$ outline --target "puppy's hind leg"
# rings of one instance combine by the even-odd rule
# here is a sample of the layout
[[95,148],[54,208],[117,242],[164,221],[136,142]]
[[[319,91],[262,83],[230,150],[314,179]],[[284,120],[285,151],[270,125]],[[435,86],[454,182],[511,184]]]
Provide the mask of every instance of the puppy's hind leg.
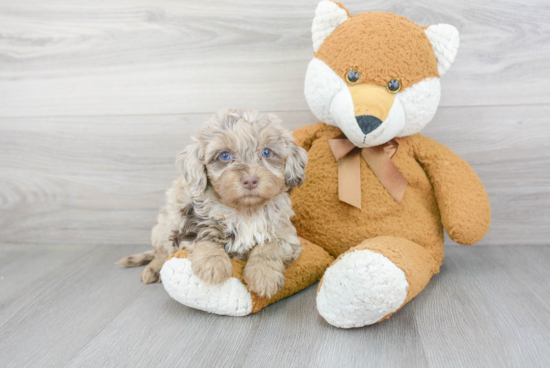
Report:
[[154,258],[145,268],[141,274],[141,281],[146,284],[157,282],[161,282],[160,277],[160,271],[162,267],[166,261],[169,255],[164,249],[159,250],[155,250]]
[[122,265],[126,267],[135,267],[144,265],[150,263],[154,258],[154,250],[150,250],[145,252],[133,255],[123,258],[116,262],[116,264],[118,264]]
[[154,256],[151,261],[146,267],[141,274],[141,281],[146,284],[162,281],[160,279],[160,270],[170,254],[174,252],[173,245],[170,235],[171,233],[167,224],[166,219],[163,215],[162,209],[159,218],[158,224],[153,227],[152,234],[152,243],[154,251],[152,251]]

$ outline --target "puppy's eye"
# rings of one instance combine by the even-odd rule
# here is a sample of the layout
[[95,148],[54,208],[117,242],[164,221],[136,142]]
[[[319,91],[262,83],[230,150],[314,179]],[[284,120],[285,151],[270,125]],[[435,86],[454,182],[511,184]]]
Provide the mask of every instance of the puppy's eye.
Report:
[[387,88],[388,91],[393,94],[398,93],[401,89],[401,84],[399,80],[395,79],[393,79],[388,83]]
[[346,75],[346,80],[349,84],[353,84],[357,83],[360,78],[360,74],[361,75],[357,70],[350,68]]
[[271,157],[272,153],[272,151],[268,148],[264,148],[261,153],[262,156],[266,158],[267,158]]
[[232,156],[229,152],[222,152],[219,157],[223,161],[227,161],[231,160]]

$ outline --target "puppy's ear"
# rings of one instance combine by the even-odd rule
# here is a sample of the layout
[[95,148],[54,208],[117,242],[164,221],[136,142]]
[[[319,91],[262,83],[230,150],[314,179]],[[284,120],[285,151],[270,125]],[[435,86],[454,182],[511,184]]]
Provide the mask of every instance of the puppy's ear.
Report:
[[176,158],[176,166],[180,169],[191,196],[194,197],[200,197],[205,193],[207,185],[207,180],[206,167],[203,163],[204,159],[200,142],[194,142],[186,147],[183,151],[178,154]]
[[289,151],[289,155],[286,159],[285,166],[285,182],[288,187],[292,187],[301,186],[305,180],[305,172],[308,161],[308,158],[306,150],[302,148],[292,141],[288,141],[287,146]]

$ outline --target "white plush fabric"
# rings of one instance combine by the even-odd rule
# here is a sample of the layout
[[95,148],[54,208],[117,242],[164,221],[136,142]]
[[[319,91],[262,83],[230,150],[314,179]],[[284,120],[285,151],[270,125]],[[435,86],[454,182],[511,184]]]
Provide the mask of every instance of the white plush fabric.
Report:
[[396,98],[400,101],[404,111],[406,123],[397,137],[403,137],[418,133],[432,120],[437,110],[440,100],[441,93],[440,78],[430,78],[417,83],[401,92],[397,94]]
[[306,72],[305,85],[304,89],[306,100],[313,114],[321,121],[340,128],[349,139],[358,147],[370,147],[385,143],[395,137],[404,137],[420,132],[433,118],[439,105],[441,93],[440,78],[430,78],[415,84],[396,95],[395,101],[387,118],[381,126],[367,135],[363,134],[358,125],[355,116],[353,102],[347,84],[328,65],[314,57],[309,64]]
[[451,65],[455,60],[458,51],[460,40],[458,31],[454,26],[447,24],[436,24],[428,27],[425,32],[432,45],[434,51],[436,55],[438,66],[438,71],[440,76],[446,73],[449,69]]
[[230,278],[223,283],[214,285],[206,283],[200,279],[192,272],[191,263],[188,259],[176,258],[174,257],[167,261],[163,266],[160,272],[162,283],[170,296],[177,301],[185,305],[193,308],[220,315],[239,316],[244,316],[252,313],[252,302],[251,295],[243,284],[236,278]]
[[312,26],[312,35],[313,47],[315,52],[320,48],[326,37],[332,33],[338,26],[349,18],[347,12],[332,1],[328,0],[323,0],[318,5],[315,12],[315,15]]
[[[396,98],[392,106],[386,119],[380,126],[368,134],[366,136],[359,127],[354,115],[353,119],[347,118],[345,122],[340,120],[340,117],[335,116],[340,126],[346,135],[357,147],[372,147],[383,144],[394,138],[405,126],[405,113],[399,99]],[[349,138],[351,136],[346,132],[346,128],[350,133],[353,138]],[[353,102],[352,104],[352,112],[354,111]]]
[[317,308],[319,312],[328,323],[337,327],[344,328],[359,327],[375,323],[390,313],[395,311],[402,306],[407,295],[408,284],[404,272],[392,263],[389,259],[382,255],[368,250],[356,250],[345,255],[325,272],[322,285],[317,295]]
[[305,78],[305,85],[304,92],[306,100],[312,113],[322,122],[335,126],[337,125],[333,118],[330,110],[332,101],[335,95],[342,89],[349,89],[343,80],[331,68],[322,61],[314,57],[308,65]]
[[330,106],[330,110],[332,118],[350,141],[357,147],[371,147],[383,144],[394,138],[403,128],[405,124],[405,115],[400,102],[396,99],[385,121],[377,129],[366,135],[362,131],[357,122],[354,111],[354,106],[351,94],[348,87],[344,85],[333,98]]

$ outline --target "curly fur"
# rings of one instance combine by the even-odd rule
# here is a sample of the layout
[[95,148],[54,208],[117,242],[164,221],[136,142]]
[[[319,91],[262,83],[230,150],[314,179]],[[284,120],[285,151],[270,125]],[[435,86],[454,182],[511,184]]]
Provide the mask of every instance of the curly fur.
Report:
[[[153,258],[150,251],[121,259],[119,263],[128,267],[149,263],[141,275],[143,283],[159,282],[159,271],[168,256],[180,249],[187,249],[194,271],[202,280],[213,283],[222,282],[231,276],[232,269],[230,258],[249,259],[242,276],[250,289],[261,296],[271,296],[284,285],[283,273],[286,267],[298,257],[302,248],[290,219],[294,216],[287,190],[304,183],[307,152],[294,143],[291,134],[281,126],[277,116],[246,110],[228,109],[218,113],[202,126],[193,142],[177,156],[176,163],[183,173],[166,193],[166,204],[160,211],[157,224],[152,230]],[[245,188],[242,183],[243,177],[252,175],[258,178],[258,185],[252,189]],[[228,161],[220,160],[221,152],[230,152],[233,158]],[[262,157],[261,152],[265,147],[272,151],[271,157]]]

